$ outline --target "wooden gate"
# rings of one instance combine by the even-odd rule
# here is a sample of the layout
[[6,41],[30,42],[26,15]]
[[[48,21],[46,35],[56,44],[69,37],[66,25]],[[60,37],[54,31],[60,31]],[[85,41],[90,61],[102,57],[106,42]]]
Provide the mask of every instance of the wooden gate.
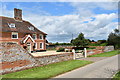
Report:
[[72,50],[73,54],[73,59],[76,60],[74,59],[86,58],[87,56],[87,52],[85,47],[84,50],[77,50],[77,51],[74,49]]

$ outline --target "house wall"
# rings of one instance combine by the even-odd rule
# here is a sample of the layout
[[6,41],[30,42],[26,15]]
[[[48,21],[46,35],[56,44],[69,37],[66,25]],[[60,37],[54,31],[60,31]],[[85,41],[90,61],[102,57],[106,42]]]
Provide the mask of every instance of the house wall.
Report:
[[34,57],[25,50],[20,46],[18,44],[8,43],[0,43],[0,49],[1,53],[0,51],[0,56],[2,56],[0,59],[2,59],[0,63],[0,66],[1,64],[2,68],[0,68],[0,73],[4,74],[12,72],[16,72],[17,71],[31,68],[39,66],[41,66],[54,63],[63,61],[72,60],[73,58],[73,54],[71,53],[60,54],[54,55],[44,56],[38,57]]
[[[25,37],[26,33],[18,33],[18,39],[12,39],[11,36],[12,32],[2,32],[2,35],[0,37],[0,42],[15,42],[20,45],[22,46],[24,45],[19,42]],[[46,39],[45,38],[42,40],[39,39],[39,34],[37,34],[37,39],[35,41],[37,44],[37,50],[46,50],[46,45],[45,42],[46,44]],[[40,43],[43,43],[44,45],[43,49],[40,49]],[[32,34],[31,35],[32,37]],[[33,44],[32,45],[33,47]],[[33,50],[33,49],[32,48],[32,50]]]

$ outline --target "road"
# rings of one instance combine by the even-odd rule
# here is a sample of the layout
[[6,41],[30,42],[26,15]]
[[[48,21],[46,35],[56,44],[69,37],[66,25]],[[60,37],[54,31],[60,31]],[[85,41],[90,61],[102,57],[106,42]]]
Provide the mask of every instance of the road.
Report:
[[63,74],[55,77],[53,78],[111,78],[118,70],[119,68],[120,70],[120,66],[117,65],[120,64],[120,60],[118,63],[118,56],[120,59],[120,55],[115,55],[117,56],[110,57],[96,62],[85,66],[74,70]]

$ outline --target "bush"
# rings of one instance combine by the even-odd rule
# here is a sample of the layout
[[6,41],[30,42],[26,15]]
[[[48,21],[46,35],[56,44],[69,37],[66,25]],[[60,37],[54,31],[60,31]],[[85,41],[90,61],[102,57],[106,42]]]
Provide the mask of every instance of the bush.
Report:
[[59,52],[64,52],[65,49],[64,48],[60,48],[56,51]]
[[96,47],[91,47],[87,48],[88,50],[92,49],[96,49]]
[[69,52],[67,49],[66,52]]

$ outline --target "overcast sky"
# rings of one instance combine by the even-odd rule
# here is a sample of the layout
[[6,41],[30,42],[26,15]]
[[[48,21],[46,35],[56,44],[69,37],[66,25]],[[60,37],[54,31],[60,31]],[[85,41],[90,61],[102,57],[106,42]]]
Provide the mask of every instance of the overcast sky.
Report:
[[34,25],[39,29],[44,32],[48,34],[47,37],[48,41],[51,42],[70,42],[70,41],[72,38],[72,33],[74,38],[78,36],[78,34],[82,32],[85,36],[87,39],[96,40],[103,39],[107,39],[108,34],[114,29],[118,27],[118,7],[118,3],[116,2],[3,2],[1,8],[2,9],[2,13],[0,13],[0,15],[10,17],[14,17],[13,10],[14,8],[18,8],[23,10],[23,19],[30,22]]

